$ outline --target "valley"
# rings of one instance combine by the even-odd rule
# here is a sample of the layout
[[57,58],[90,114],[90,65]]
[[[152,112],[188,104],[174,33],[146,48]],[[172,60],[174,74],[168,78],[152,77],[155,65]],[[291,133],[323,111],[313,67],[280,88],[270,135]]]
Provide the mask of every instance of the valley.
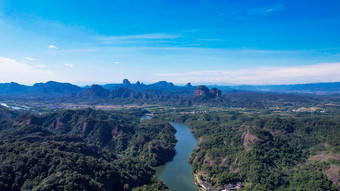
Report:
[[[14,190],[37,189],[41,190],[81,188],[95,190],[210,190],[225,190],[237,187],[242,190],[339,190],[339,141],[340,123],[338,119],[340,99],[335,95],[322,96],[311,94],[291,94],[233,91],[221,93],[217,88],[211,91],[207,88],[200,86],[188,93],[176,96],[177,90],[172,90],[152,98],[145,99],[126,97],[115,98],[87,97],[58,96],[41,98],[2,95],[0,110],[0,143],[1,165],[0,190]],[[97,87],[91,90],[91,95],[97,95],[102,89]]]
[[340,0],[259,1],[205,0],[192,1],[166,0],[107,0],[99,1],[0,0],[0,191],[340,191]]

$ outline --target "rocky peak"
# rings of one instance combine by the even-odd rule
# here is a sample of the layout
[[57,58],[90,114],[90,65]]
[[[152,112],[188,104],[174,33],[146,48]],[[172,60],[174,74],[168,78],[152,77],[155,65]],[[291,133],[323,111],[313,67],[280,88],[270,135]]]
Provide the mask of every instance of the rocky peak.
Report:
[[193,87],[191,83],[189,83],[191,82],[187,83],[185,87],[191,88],[192,87]]
[[194,95],[195,96],[209,96],[209,90],[206,86],[202,85],[200,86],[195,90]]
[[216,88],[212,88],[209,92],[211,97],[216,98],[217,97],[221,97],[222,92],[221,94],[221,92],[222,91]]
[[131,85],[130,81],[128,79],[124,79],[123,81],[123,85],[126,86],[127,86]]
[[219,89],[215,88],[212,88],[209,92],[209,90],[206,86],[202,85],[200,86],[195,90],[194,95],[195,96],[204,96],[213,98],[220,97],[221,97],[221,91]]

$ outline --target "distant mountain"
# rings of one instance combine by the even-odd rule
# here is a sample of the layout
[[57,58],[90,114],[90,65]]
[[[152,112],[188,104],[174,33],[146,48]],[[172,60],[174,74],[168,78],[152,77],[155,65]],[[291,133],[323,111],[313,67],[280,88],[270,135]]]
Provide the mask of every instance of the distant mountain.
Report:
[[[106,85],[101,85],[102,87],[110,91],[112,90],[119,89],[117,88],[122,87],[122,84],[104,84]],[[86,88],[89,88],[91,86],[86,86]]]
[[220,90],[216,88],[213,88],[210,90],[209,91],[210,96],[214,98],[219,97],[223,96],[222,95],[221,90]]
[[13,82],[9,83],[1,83],[0,86],[0,94],[6,94],[8,95],[13,94],[26,93],[29,89],[31,87],[24,85],[23,85]]
[[149,86],[156,87],[162,89],[172,89],[178,87],[173,84],[173,83],[165,81],[159,81],[159,82],[152,84]]
[[122,84],[108,84],[102,85],[102,87],[109,90],[113,90],[117,89],[121,87],[130,89],[135,91],[142,92],[148,90],[158,90],[171,91],[176,89],[180,89],[183,87],[176,86],[172,83],[171,82],[161,81],[148,85],[143,84],[138,81],[137,82],[136,84],[132,84],[128,79],[124,79]]
[[[68,97],[73,96],[87,98],[104,98],[108,97],[113,98],[124,98],[151,99],[181,97],[188,97],[192,96],[198,87],[194,86],[189,83],[184,86],[177,86],[170,82],[162,81],[147,85],[139,82],[133,84],[127,79],[126,79],[120,84],[111,84],[87,86],[82,88],[76,85],[51,81],[44,83],[37,83],[31,86],[22,85],[14,82],[8,83],[0,83],[0,96],[7,96],[43,98],[51,98]],[[249,85],[227,86],[216,85],[216,86],[209,85],[204,87],[209,89],[216,88],[219,90],[213,89],[211,93],[219,97],[221,92],[240,91],[272,92],[287,93],[300,93],[323,94],[340,94],[340,82],[335,82],[333,83],[319,83],[305,84],[283,85]]]
[[110,92],[106,89],[99,85],[92,85],[91,87],[79,93],[78,92],[78,97],[89,98],[105,98],[109,96]]
[[337,82],[333,83],[318,83],[306,84],[302,84],[292,85],[289,89],[289,90],[294,91],[303,91],[320,92],[340,92],[340,82]]
[[51,81],[44,83],[37,83],[32,86],[28,86],[19,84],[14,82],[0,84],[0,95],[12,95],[30,97],[56,97],[60,96],[71,95],[81,91],[83,89],[78,86],[68,83],[63,83]]
[[131,84],[129,80],[128,79],[124,79],[123,81],[123,85],[126,86],[130,86]]
[[209,96],[209,90],[206,86],[202,85],[200,86],[195,90],[194,95],[195,96]]
[[37,83],[33,85],[30,89],[29,93],[37,95],[39,95],[43,94],[49,96],[61,96],[75,94],[81,91],[83,89],[78,86],[68,83],[63,83],[52,81],[48,81],[50,82],[42,83]]
[[303,84],[283,85],[261,85],[257,86],[247,85],[233,86],[232,88],[237,90],[256,91],[261,91],[282,92],[288,92],[309,93],[339,93],[340,91],[340,82],[336,82],[332,83],[317,83]]
[[193,95],[196,97],[196,96],[200,96],[214,98],[223,96],[222,95],[221,90],[220,90],[216,88],[212,88],[210,91],[206,86],[202,85],[198,87],[195,91]]
[[123,84],[110,84],[100,85],[104,88],[111,91],[111,90],[115,90],[122,87],[124,88],[128,88],[136,91],[143,91],[147,89],[147,85],[143,84],[138,81],[137,82],[136,84],[132,84],[128,79],[124,79],[122,83]]
[[109,97],[114,98],[140,98],[142,94],[138,92],[134,91],[133,90],[121,87],[119,89],[111,91]]

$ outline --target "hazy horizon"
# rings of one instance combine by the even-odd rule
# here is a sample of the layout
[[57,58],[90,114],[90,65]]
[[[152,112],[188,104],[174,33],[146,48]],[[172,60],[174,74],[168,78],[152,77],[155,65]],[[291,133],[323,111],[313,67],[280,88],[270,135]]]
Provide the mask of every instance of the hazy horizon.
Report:
[[[150,85],[161,81],[165,81],[169,83],[172,83],[177,86],[185,86],[189,83],[194,86],[204,85],[209,86],[267,86],[296,85],[310,84],[329,83],[340,83],[340,82],[336,81],[337,82],[319,82],[307,83],[277,84],[235,84],[219,82],[213,83],[215,82],[203,82],[195,83],[189,82],[185,83],[174,83],[170,81],[163,80],[151,82],[146,81],[142,81],[137,80],[137,81],[130,81],[131,84],[135,84],[139,81],[139,82],[144,84],[146,85]],[[50,81],[52,81],[60,83],[68,83],[82,87],[94,85],[99,85],[118,84],[122,84],[123,79],[122,78],[121,82],[80,82],[60,81],[50,80],[31,83],[21,83],[13,81],[9,81],[3,82],[0,83],[13,83],[11,82],[17,83],[22,85],[31,86],[38,83],[46,83]]]

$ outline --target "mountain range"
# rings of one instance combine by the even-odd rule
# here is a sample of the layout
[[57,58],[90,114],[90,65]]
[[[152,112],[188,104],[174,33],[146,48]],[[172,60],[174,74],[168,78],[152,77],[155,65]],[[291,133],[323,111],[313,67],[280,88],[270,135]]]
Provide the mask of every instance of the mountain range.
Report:
[[[5,83],[0,83],[0,96],[7,97],[5,96],[28,97],[60,97],[71,96],[76,97],[99,98],[111,97],[112,98],[157,98],[167,96],[171,97],[176,96],[192,96],[199,86],[194,86],[189,83],[185,86],[177,86],[170,82],[162,81],[147,85],[139,82],[133,84],[125,78],[122,84],[115,84],[95,85],[82,87],[68,83],[62,83],[53,81],[49,81],[45,83],[37,83],[32,86],[23,85],[15,82]],[[219,92],[215,89],[213,94],[220,94],[222,92],[239,91],[275,92],[286,93],[306,93],[329,94],[336,94],[340,93],[340,82],[336,82],[332,83],[320,83],[306,84],[284,85],[260,85],[256,86],[250,85],[228,86],[217,85],[217,86],[208,85],[207,88],[218,88]]]

